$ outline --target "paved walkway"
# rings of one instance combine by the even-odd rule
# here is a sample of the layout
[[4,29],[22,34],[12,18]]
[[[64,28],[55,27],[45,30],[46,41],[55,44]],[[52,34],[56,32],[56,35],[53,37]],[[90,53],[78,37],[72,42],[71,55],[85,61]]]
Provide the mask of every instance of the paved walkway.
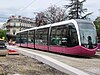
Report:
[[[22,51],[23,54],[23,51],[22,50],[27,51],[41,55],[46,55],[44,56],[50,57],[48,60],[50,60],[55,59],[53,61],[54,63],[56,59],[56,63],[55,64],[57,65],[52,67],[56,67],[56,69],[58,64],[62,64],[63,62],[63,68],[67,68],[66,69],[62,69],[63,72],[67,72],[68,74],[68,71],[70,75],[71,74],[76,75],[74,74],[79,75],[83,75],[82,73],[84,73],[84,75],[95,75],[100,75],[100,58],[99,54],[100,54],[98,51],[97,55],[96,55],[93,57],[89,58],[75,57],[68,56],[51,53],[45,52],[41,51],[43,52],[31,49],[21,48],[15,46],[14,48],[14,46],[10,46],[10,48],[13,48],[19,51],[20,53]],[[39,59],[37,60],[41,60],[41,59],[40,59],[36,56],[35,57]],[[51,62],[48,62],[47,65],[49,63],[49,66]],[[48,61],[44,61],[45,63]],[[53,59],[49,59],[51,58],[52,58]],[[61,69],[61,65],[60,66]],[[43,58],[42,60],[43,61]],[[75,73],[72,73],[73,72]]]

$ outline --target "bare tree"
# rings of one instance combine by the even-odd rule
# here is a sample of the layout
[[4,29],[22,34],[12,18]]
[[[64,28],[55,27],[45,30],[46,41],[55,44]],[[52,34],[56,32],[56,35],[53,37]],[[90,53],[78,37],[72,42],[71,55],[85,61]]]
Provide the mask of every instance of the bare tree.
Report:
[[41,13],[37,13],[36,18],[36,26],[44,25],[47,24],[47,23],[44,16],[44,12],[39,12]]
[[66,10],[56,6],[57,5],[53,5],[49,7],[48,7],[46,11],[38,13],[36,16],[36,20],[37,26],[43,25],[46,24],[54,23],[62,21],[66,19],[67,19],[67,17]]

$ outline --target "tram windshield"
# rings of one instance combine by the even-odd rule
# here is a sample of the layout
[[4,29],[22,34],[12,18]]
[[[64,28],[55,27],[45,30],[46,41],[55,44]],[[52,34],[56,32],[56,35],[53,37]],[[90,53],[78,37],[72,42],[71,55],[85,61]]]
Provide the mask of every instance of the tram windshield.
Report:
[[95,28],[92,23],[79,23],[79,28],[80,36],[81,44],[83,45],[87,45],[92,44],[92,45],[97,43],[96,38],[96,32]]

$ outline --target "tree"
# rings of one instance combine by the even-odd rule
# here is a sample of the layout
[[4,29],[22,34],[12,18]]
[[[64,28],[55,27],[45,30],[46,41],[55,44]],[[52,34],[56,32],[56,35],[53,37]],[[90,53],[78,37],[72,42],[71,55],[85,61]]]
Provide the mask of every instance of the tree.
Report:
[[0,29],[0,38],[5,37],[6,39],[6,30],[4,30]]
[[36,23],[39,27],[41,25],[53,23],[62,21],[66,19],[67,19],[67,17],[66,10],[56,6],[57,5],[53,5],[49,7],[48,7],[46,11],[38,13],[36,16]]
[[97,32],[97,36],[100,38],[100,17],[97,17],[94,22],[94,23],[96,27]]
[[81,1],[77,0],[70,0],[70,1],[69,5],[65,5],[65,8],[69,9],[69,11],[68,15],[69,19],[87,19],[90,14],[91,14],[93,13],[89,13],[84,16],[81,15],[86,13],[85,12],[88,10],[85,8],[83,8],[83,3],[87,1],[85,0]]
[[44,12],[39,12],[41,13],[37,13],[35,23],[36,21],[36,26],[44,25],[47,24],[46,20],[45,19]]

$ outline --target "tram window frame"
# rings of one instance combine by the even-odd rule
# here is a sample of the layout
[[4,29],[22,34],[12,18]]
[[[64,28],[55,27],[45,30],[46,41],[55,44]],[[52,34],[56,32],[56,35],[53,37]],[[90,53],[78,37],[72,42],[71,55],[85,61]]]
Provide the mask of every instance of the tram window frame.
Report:
[[[55,46],[62,46],[61,43],[62,42],[62,39],[65,39],[63,37],[68,35],[64,35],[66,33],[65,27],[66,27],[66,25],[54,26],[54,27],[51,27],[51,33],[50,33],[50,45],[55,45]],[[62,34],[64,32],[64,34]],[[66,40],[67,38],[65,38]],[[62,27],[62,28],[61,27]],[[67,41],[67,40],[66,41]],[[63,46],[64,46],[64,45]]]
[[[28,43],[34,43],[34,30],[29,30],[28,33]],[[30,37],[30,41],[29,39]]]
[[[69,38],[72,38],[67,40],[70,40],[68,46],[69,47],[73,47],[79,45],[78,38],[77,30],[76,29],[74,24],[73,23],[71,23],[69,24],[68,25],[69,32],[68,30],[69,34]],[[74,33],[73,30],[72,29],[74,29]],[[76,33],[76,34],[75,35],[75,33]]]
[[17,44],[21,43],[20,37],[21,38],[20,34],[19,32],[16,36],[16,43],[19,43]]
[[[68,47],[72,47],[77,45],[79,44],[74,43],[76,44],[73,43],[71,39],[68,38],[71,38],[73,36],[72,31],[70,31],[69,27],[71,27],[76,30],[74,26],[73,28],[74,24],[70,23],[68,24],[57,26],[51,27],[50,38],[50,45],[61,46]],[[76,39],[78,42],[78,35],[77,35],[77,39]],[[58,40],[56,39],[55,41],[55,38],[58,38]],[[77,30],[76,33],[77,34]],[[58,33],[57,34],[57,32],[58,32]],[[62,33],[63,33],[63,34],[62,35]],[[54,38],[54,39],[53,40],[53,38]],[[73,40],[74,40],[74,39],[73,38]],[[68,43],[68,41],[69,41],[69,42]],[[72,42],[72,43],[71,44],[71,42]]]
[[[43,28],[41,29],[37,29],[35,35],[35,43],[38,44],[44,45],[48,45],[48,38],[49,28]],[[45,35],[46,35],[46,36],[45,37]]]
[[27,43],[28,45],[28,31],[24,31],[26,32],[22,32],[21,35],[21,40],[22,42],[20,43],[26,44]]

